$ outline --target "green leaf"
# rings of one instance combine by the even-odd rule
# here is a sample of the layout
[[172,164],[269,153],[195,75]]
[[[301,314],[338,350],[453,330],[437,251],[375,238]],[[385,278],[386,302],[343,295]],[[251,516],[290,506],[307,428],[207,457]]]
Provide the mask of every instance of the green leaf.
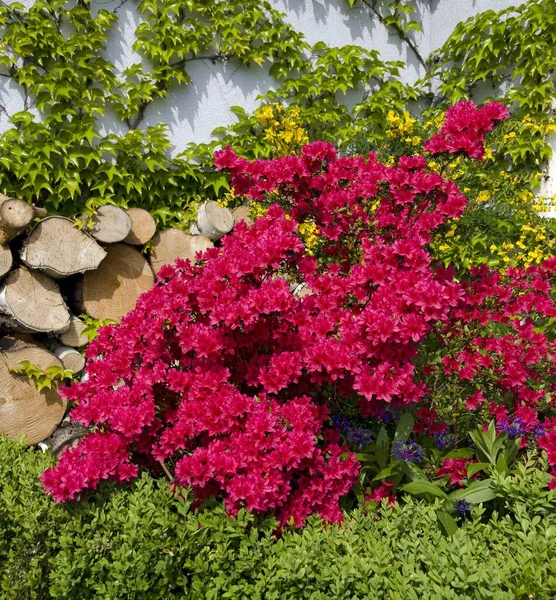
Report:
[[380,468],[384,469],[388,463],[389,455],[389,440],[387,432],[384,426],[383,428],[382,426],[377,437],[375,454],[376,460]]
[[505,474],[508,470],[508,466],[506,462],[505,458],[503,454],[499,454],[496,464],[496,471],[501,474]]
[[402,464],[402,469],[407,476],[408,476],[411,481],[427,481],[427,477],[424,471],[416,465],[410,462]]
[[521,437],[516,439],[510,440],[507,441],[505,449],[505,455],[504,453],[506,463],[508,467],[512,464],[516,457],[520,448],[521,444]]
[[473,463],[468,465],[467,470],[467,476],[468,480],[470,478],[477,473],[491,466],[490,463],[481,462],[479,463]]
[[442,490],[437,486],[430,482],[426,481],[417,481],[406,484],[400,488],[404,491],[413,495],[417,495],[427,493],[433,496],[438,497],[445,499],[448,499],[448,495]]
[[379,481],[395,474],[399,473],[399,465],[397,462],[393,462],[388,466],[380,471],[373,479],[373,481]]
[[404,442],[408,439],[413,429],[415,420],[413,416],[409,413],[403,413],[398,422],[394,436],[394,441]]
[[437,516],[438,520],[442,526],[448,536],[451,536],[458,531],[458,526],[456,522],[450,514],[444,511],[438,511]]
[[455,449],[449,452],[441,458],[444,459],[455,458],[471,458],[473,455],[473,450],[470,448],[464,448],[460,449]]
[[496,496],[492,488],[492,479],[486,479],[480,481],[474,482],[464,489],[452,493],[449,497],[451,499],[464,499],[471,503],[479,503],[486,502],[495,498]]

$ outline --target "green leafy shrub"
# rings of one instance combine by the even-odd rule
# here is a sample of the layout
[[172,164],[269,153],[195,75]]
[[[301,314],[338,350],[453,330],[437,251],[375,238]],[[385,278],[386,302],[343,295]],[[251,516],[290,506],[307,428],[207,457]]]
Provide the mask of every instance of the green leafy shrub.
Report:
[[342,526],[326,525],[312,517],[304,530],[285,530],[279,538],[275,537],[276,522],[271,519],[260,520],[242,510],[236,518],[227,518],[222,506],[215,504],[194,512],[185,493],[177,502],[166,482],[156,482],[145,476],[128,488],[104,485],[95,497],[70,506],[57,505],[41,491],[38,474],[52,462],[48,456],[0,437],[0,597],[7,600],[86,599],[166,599],[189,598],[201,600],[226,598],[281,599],[445,599],[551,599],[556,593],[556,500],[541,482],[543,474],[531,468],[518,468],[517,473],[497,478],[496,489],[507,513],[502,517],[497,514],[485,522],[482,506],[449,538],[437,524],[437,506],[410,499],[392,509],[372,503],[349,514]]

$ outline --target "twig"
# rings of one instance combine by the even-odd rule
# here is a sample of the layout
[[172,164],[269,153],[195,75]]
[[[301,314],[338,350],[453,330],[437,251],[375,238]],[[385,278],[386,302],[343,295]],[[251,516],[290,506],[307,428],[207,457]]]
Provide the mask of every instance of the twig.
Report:
[[363,2],[372,12],[385,27],[392,27],[403,41],[405,42],[412,51],[421,65],[422,65],[426,73],[429,70],[428,65],[420,53],[415,43],[411,40],[407,34],[400,26],[397,22],[389,25],[384,24],[385,19],[376,8],[375,3],[368,0],[363,0]]
[[158,462],[161,466],[169,481],[173,481],[175,479],[174,478],[166,466],[163,460],[159,458]]

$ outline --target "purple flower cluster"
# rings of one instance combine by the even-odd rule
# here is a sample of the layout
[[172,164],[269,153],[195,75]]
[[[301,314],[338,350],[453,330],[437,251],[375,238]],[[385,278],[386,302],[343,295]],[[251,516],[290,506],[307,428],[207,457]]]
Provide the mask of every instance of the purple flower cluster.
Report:
[[358,449],[361,449],[371,443],[372,439],[372,433],[368,430],[360,426],[354,425],[347,417],[339,415],[335,415],[331,418],[334,424],[342,433],[347,441]]
[[437,447],[441,449],[454,444],[456,439],[455,440],[455,436],[442,433],[438,433],[433,436],[437,445]]
[[469,502],[464,499],[456,501],[455,505],[455,509],[457,513],[460,517],[464,518],[468,517],[471,513],[471,506]]
[[501,431],[505,432],[508,437],[513,438],[517,438],[526,433],[526,431],[523,427],[523,423],[521,419],[517,418],[512,422],[505,420],[500,423],[500,427]]
[[405,462],[418,463],[422,461],[424,454],[423,448],[413,441],[408,440],[404,442],[399,441],[395,441],[392,447],[392,456],[401,462]]

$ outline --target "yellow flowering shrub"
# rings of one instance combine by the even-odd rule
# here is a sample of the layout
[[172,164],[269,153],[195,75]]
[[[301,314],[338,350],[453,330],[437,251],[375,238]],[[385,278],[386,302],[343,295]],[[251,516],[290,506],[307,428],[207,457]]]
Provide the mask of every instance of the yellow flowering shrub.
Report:
[[280,104],[274,104],[272,105],[266,105],[255,112],[255,117],[257,121],[264,129],[264,135],[263,139],[271,145],[276,156],[283,156],[297,153],[309,140],[305,130],[302,125],[300,118],[300,112],[298,107],[293,107],[289,109]]
[[391,138],[402,138],[411,140],[411,135],[414,131],[414,127],[417,122],[418,121],[410,116],[409,112],[405,111],[402,116],[396,114],[393,110],[389,110],[387,114],[387,121],[390,128],[386,131],[386,135]]
[[310,221],[305,221],[299,225],[298,230],[307,249],[307,253],[312,256],[313,255],[319,240],[318,235],[318,228],[314,222]]

